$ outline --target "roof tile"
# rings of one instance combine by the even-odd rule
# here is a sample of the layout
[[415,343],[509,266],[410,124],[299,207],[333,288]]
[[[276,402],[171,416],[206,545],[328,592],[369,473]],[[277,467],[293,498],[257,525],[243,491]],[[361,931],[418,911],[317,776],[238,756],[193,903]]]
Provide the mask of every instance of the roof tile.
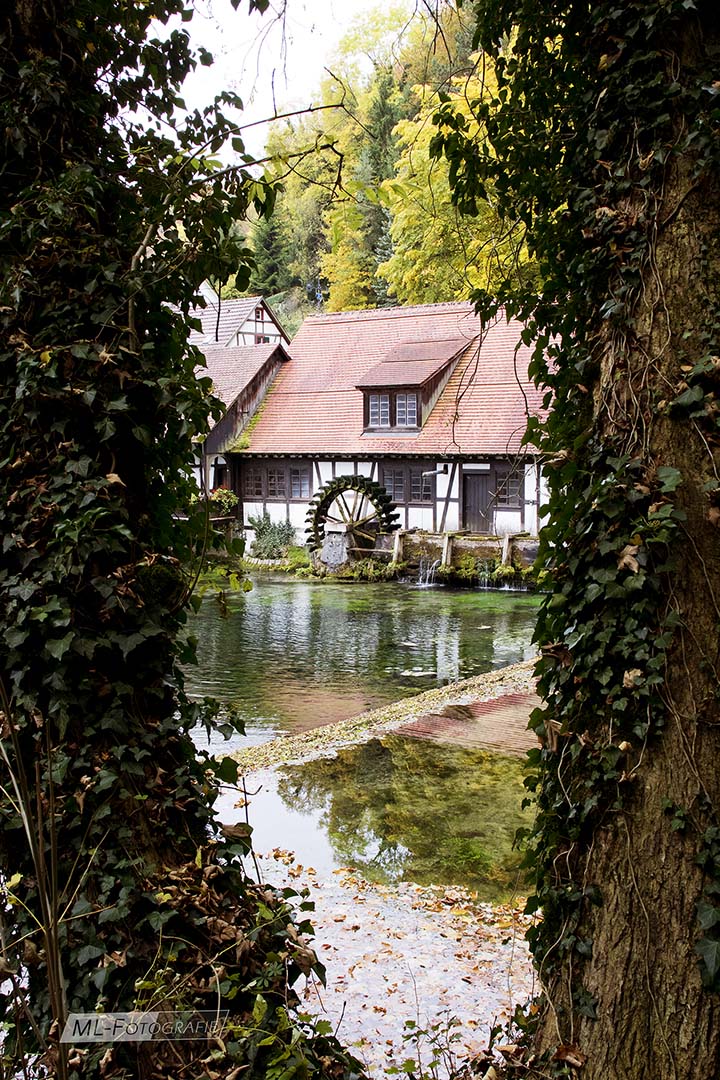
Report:
[[[528,415],[540,412],[542,393],[527,378],[530,350],[520,342],[521,324],[499,318],[485,329],[470,304],[449,303],[318,315],[307,318],[290,346],[291,359],[280,371],[251,437],[247,453],[268,454],[360,455],[377,454],[501,454],[518,452]],[[451,340],[465,350],[420,432],[364,433],[363,393],[355,388],[391,353],[402,357],[404,348],[426,342],[442,343]]]

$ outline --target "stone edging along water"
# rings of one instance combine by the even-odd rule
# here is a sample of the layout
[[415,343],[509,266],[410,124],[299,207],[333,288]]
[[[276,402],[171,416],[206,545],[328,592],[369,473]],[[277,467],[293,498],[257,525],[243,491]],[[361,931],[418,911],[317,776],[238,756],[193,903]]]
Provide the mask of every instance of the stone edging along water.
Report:
[[240,773],[249,773],[259,769],[332,755],[340,747],[355,744],[393,730],[426,713],[451,704],[466,704],[491,700],[512,693],[530,693],[536,688],[532,670],[537,660],[533,659],[427,691],[351,718],[295,735],[280,736],[266,743],[233,752],[230,756],[240,764]]

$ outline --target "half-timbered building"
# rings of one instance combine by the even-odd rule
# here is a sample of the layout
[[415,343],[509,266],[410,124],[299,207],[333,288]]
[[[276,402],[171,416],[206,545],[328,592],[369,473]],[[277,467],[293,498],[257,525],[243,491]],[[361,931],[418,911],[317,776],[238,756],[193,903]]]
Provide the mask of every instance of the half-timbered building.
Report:
[[192,316],[201,325],[190,333],[190,342],[202,349],[216,347],[237,347],[279,343],[287,345],[289,339],[278,318],[262,296],[247,297],[224,300],[208,289],[205,293],[206,307],[193,309]]
[[293,522],[302,538],[309,502],[341,476],[365,477],[383,488],[398,511],[400,527],[499,535],[537,532],[542,480],[537,453],[522,444],[528,414],[540,410],[540,393],[528,379],[529,350],[520,342],[521,325],[500,317],[485,327],[470,305],[453,303],[315,315],[307,318],[288,348],[265,342],[262,355],[257,349],[205,349],[209,374],[219,384],[221,365],[234,395],[225,417],[207,439],[206,452],[220,467],[210,481],[232,487],[241,498],[244,519],[267,512],[273,519]]

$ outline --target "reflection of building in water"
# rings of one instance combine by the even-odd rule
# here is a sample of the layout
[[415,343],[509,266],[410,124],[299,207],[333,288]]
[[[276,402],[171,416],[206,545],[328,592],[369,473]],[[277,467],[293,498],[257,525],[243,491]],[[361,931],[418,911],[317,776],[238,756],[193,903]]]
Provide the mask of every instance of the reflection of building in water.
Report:
[[445,613],[438,619],[433,620],[432,629],[435,637],[436,675],[439,683],[454,682],[463,677],[461,673],[460,642],[460,624]]
[[509,612],[497,615],[494,628],[493,641],[493,667],[503,667],[521,660],[530,659],[536,654],[537,650],[530,640],[527,622],[518,620],[514,613]]
[[446,590],[418,590],[391,585],[340,586],[274,579],[256,581],[252,592],[227,596],[227,618],[209,594],[189,627],[198,640],[198,667],[187,669],[187,688],[192,695],[232,702],[250,729],[263,725],[278,730],[300,730],[347,717],[436,685],[452,682],[533,655],[530,639],[536,611],[534,602],[524,594],[461,594]]

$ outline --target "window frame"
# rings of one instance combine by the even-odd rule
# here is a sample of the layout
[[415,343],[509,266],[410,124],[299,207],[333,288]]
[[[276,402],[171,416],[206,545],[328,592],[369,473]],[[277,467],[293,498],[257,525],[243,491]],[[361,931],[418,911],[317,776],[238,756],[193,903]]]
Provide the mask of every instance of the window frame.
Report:
[[[397,506],[416,507],[432,507],[436,502],[436,491],[435,470],[436,466],[434,461],[391,460],[386,463],[380,462],[380,482]],[[397,499],[394,494],[395,486],[394,478],[388,489],[387,478],[389,473],[396,474],[402,471],[403,499]],[[421,494],[420,499],[413,497],[413,480],[419,481]],[[422,476],[423,473],[433,473],[433,475]]]
[[[242,498],[249,502],[298,503],[309,502],[313,494],[313,474],[311,462],[302,462],[284,461],[276,459],[264,462],[243,463],[241,476]],[[296,490],[300,491],[299,495],[293,494],[293,480],[297,479]],[[255,483],[250,486],[251,479]],[[294,472],[298,477],[293,477]]]
[[524,488],[525,470],[524,465],[516,466],[509,464],[499,464],[495,466],[492,482],[494,487],[493,502],[495,509],[512,511],[523,510],[524,500]]
[[[419,431],[422,425],[422,397],[419,387],[403,387],[399,388],[375,388],[363,391],[364,403],[364,430],[385,432],[390,430],[411,431]],[[414,399],[413,422],[407,423],[408,405],[409,399]],[[406,418],[398,422],[398,398],[402,402],[400,413]],[[387,411],[387,422],[383,422],[383,402],[385,402]]]

